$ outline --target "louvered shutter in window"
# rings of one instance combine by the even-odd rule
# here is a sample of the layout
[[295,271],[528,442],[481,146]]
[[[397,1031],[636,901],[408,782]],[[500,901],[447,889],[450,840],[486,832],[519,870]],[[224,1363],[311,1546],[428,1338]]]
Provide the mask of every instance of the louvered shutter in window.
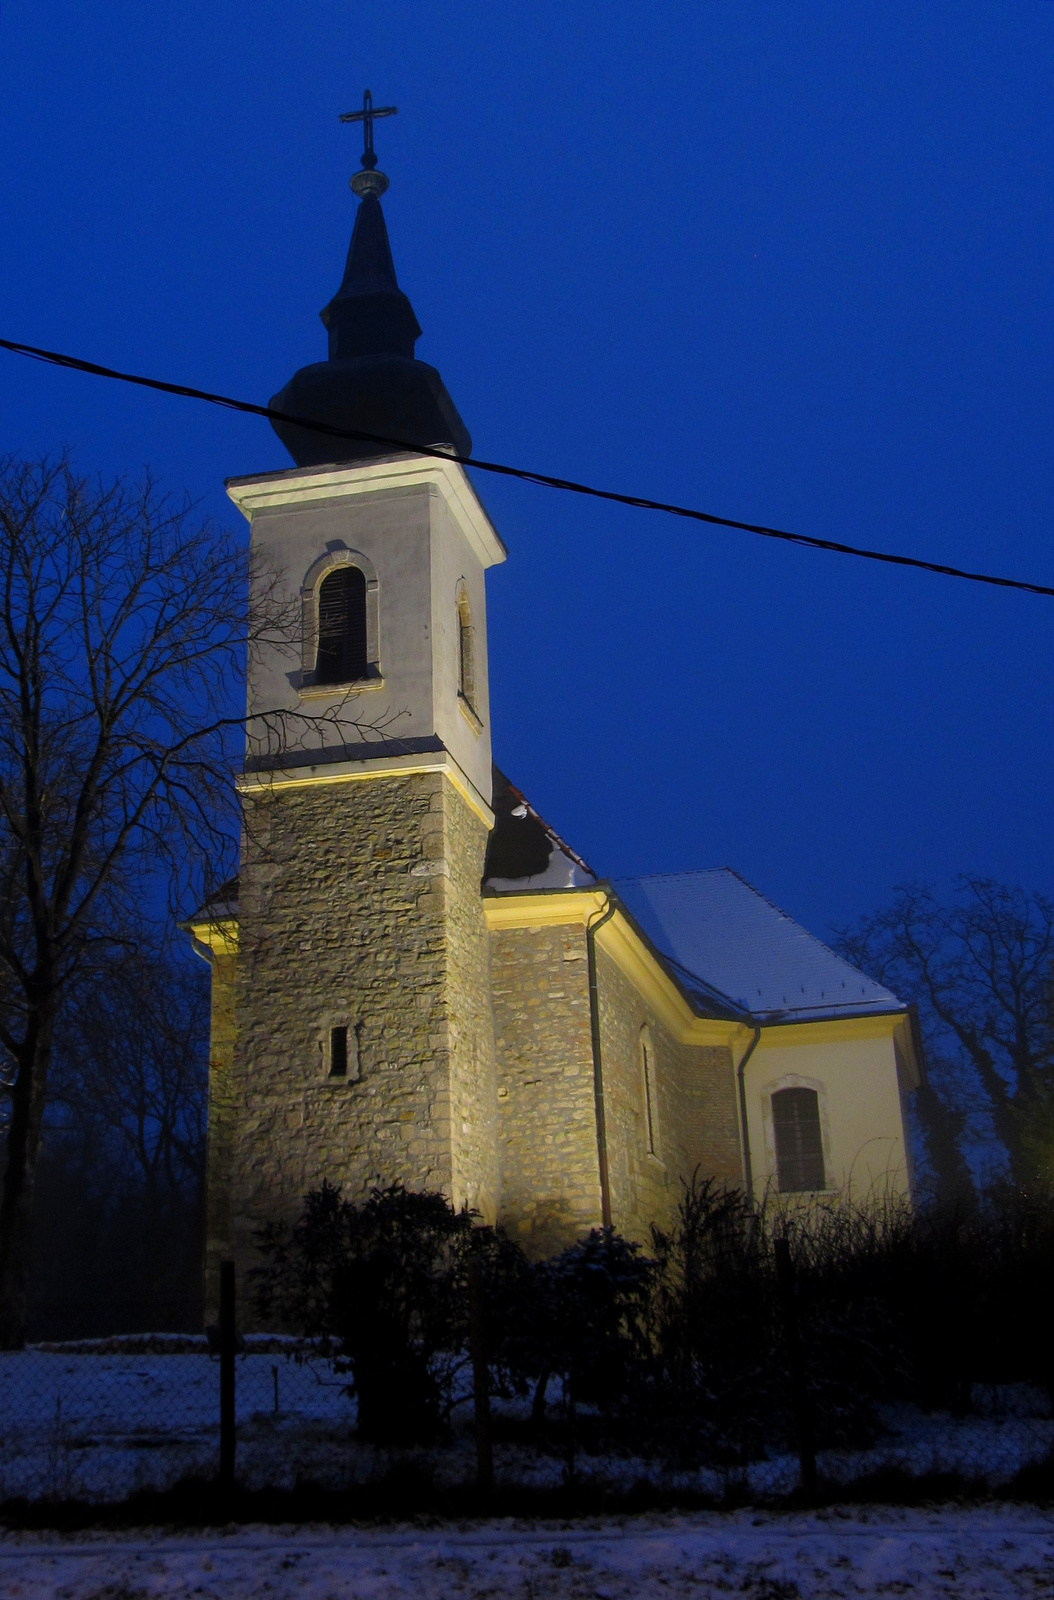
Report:
[[786,1088],[772,1095],[772,1113],[776,1152],[778,1187],[780,1192],[805,1192],[825,1189],[825,1178],[818,1094],[809,1088]]
[[349,683],[365,678],[367,669],[366,584],[364,573],[356,567],[344,566],[330,573],[321,584],[318,605],[318,642],[316,678],[319,683]]

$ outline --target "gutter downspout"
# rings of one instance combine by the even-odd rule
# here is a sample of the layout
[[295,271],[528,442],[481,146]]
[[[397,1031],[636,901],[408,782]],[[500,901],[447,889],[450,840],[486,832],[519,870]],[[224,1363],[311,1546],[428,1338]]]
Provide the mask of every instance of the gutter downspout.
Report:
[[752,1208],[754,1202],[752,1169],[745,1086],[745,1069],[760,1040],[762,1029],[755,1023],[753,1037],[746,1047],[737,1067],[738,1088],[743,1147],[743,1157],[745,1186],[748,1203]]
[[587,962],[595,1113],[601,1205],[602,1225],[608,1227],[612,1226],[612,1215],[609,1176],[604,1094],[595,937],[600,928],[613,916],[617,908],[617,903],[612,895],[603,913],[586,923]]

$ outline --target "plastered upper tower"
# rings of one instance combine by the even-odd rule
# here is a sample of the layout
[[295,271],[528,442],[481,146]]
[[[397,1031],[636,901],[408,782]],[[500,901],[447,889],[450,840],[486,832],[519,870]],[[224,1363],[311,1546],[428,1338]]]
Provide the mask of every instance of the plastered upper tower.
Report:
[[499,1197],[497,1102],[488,941],[480,890],[492,811],[484,572],[506,554],[461,465],[422,447],[468,452],[471,442],[436,370],[413,359],[418,324],[396,281],[380,200],[388,181],[375,168],[369,125],[363,170],[351,182],[360,202],[343,282],[325,313],[331,359],[300,371],[271,404],[292,415],[397,441],[405,448],[277,424],[295,468],[231,481],[227,492],[251,523],[257,610],[276,619],[253,652],[248,679],[249,732],[242,784],[246,816],[236,918],[216,910],[208,1195],[208,1261],[249,1256],[254,1229],[271,1218],[296,1216],[303,1194],[327,1179],[352,1196],[393,1180],[440,1190],[494,1219]]

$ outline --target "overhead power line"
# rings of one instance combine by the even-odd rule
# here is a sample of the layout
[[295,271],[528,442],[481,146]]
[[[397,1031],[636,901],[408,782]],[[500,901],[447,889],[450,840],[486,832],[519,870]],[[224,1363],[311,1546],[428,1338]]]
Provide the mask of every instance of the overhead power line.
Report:
[[685,506],[598,488],[576,481],[456,453],[451,449],[424,446],[360,430],[342,428],[318,420],[297,416],[240,399],[106,367],[77,357],[1,338],[0,348],[52,365],[192,399],[240,412],[302,427],[314,433],[380,445],[457,462],[463,466],[609,502],[746,532],[800,546],[920,570],[967,581],[1054,598],[1054,586],[964,569],[915,557],[877,550],[721,516]]

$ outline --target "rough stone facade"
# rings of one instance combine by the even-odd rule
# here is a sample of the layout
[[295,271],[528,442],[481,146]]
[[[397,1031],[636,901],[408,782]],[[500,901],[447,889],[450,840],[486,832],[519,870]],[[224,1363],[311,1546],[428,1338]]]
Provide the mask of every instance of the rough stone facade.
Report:
[[[400,1180],[413,1187],[439,1189],[494,1216],[498,1186],[495,1138],[496,1092],[489,1000],[488,948],[479,891],[487,829],[441,772],[259,791],[251,800],[243,852],[233,1013],[236,1029],[228,1080],[214,1086],[215,1155],[210,1168],[210,1251],[249,1264],[254,1230],[269,1218],[296,1216],[304,1193],[327,1179],[357,1197],[372,1185]],[[349,1074],[342,1079],[326,1075],[328,1030],[337,1024],[349,1026]],[[218,991],[231,974],[215,968]],[[230,1002],[217,998],[224,1017]]]
[[452,1174],[450,1194],[456,1204],[467,1203],[491,1224],[498,1216],[501,1186],[496,1061],[490,968],[491,954],[480,889],[488,829],[448,781],[441,788],[443,828],[442,841],[450,876],[434,880],[444,895],[445,941],[452,1131]]
[[585,927],[572,925],[497,930],[491,933],[492,982],[497,1052],[502,1175],[500,1217],[511,1233],[534,1255],[561,1247],[602,1220],[595,1108]]
[[[742,1180],[732,1052],[726,1046],[706,1047],[681,1044],[669,1033],[606,951],[597,949],[597,977],[612,1225],[628,1237],[647,1243],[650,1224],[670,1221],[683,1191],[683,1182],[699,1167],[701,1174],[737,1186]],[[650,1044],[655,1154],[649,1148],[642,1041],[645,1029]]]
[[[266,1219],[297,1216],[303,1194],[326,1179],[354,1197],[396,1178],[415,1188],[436,1188],[503,1225],[534,1256],[556,1251],[603,1221],[586,930],[583,922],[486,930],[480,882],[487,828],[442,773],[263,791],[251,803],[242,876],[239,955],[214,955],[208,1199],[208,1302],[215,1302],[217,1260],[229,1253],[246,1266],[253,1257],[252,1234]],[[598,948],[596,970],[605,1137],[612,1222],[626,1236],[647,1242],[650,1224],[669,1222],[692,1171],[735,1184],[742,1180],[732,1050],[683,1044],[672,1035],[608,952]],[[326,1075],[326,1037],[336,1022],[348,1024],[357,1043],[346,1079]],[[641,1043],[646,1029],[651,1059],[655,1151],[650,1150]]]
[[[576,924],[491,930],[491,950],[502,1167],[500,1220],[533,1255],[558,1249],[602,1221],[600,1163],[585,926]],[[682,1045],[671,1035],[607,952],[597,949],[597,997],[600,1026],[600,1064],[612,1223],[628,1237],[647,1242],[650,1223],[670,1220],[682,1193],[682,1182],[696,1169],[734,1185],[742,1181],[732,1053],[729,1048]],[[641,1043],[644,1028],[650,1035],[658,1153],[649,1151]]]

